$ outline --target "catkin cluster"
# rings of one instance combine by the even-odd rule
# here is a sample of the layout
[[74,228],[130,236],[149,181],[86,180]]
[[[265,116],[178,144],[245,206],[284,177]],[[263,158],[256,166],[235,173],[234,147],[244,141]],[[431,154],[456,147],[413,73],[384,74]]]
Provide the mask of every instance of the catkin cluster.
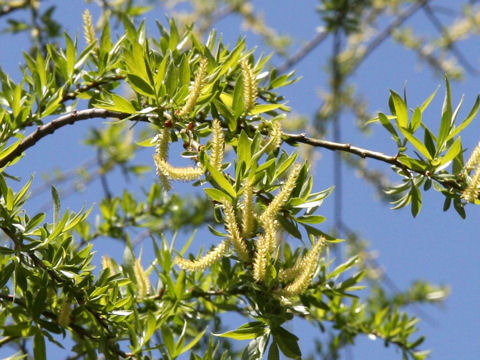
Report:
[[[235,208],[230,201],[225,201],[221,204],[223,208],[225,225],[228,235],[227,239],[215,247],[202,257],[195,260],[188,260],[178,256],[175,261],[178,265],[186,270],[195,271],[203,270],[212,265],[226,255],[228,250],[232,246],[239,259],[246,264],[253,263],[252,276],[255,281],[261,282],[266,279],[268,267],[275,261],[275,252],[278,247],[277,233],[278,225],[276,218],[290,197],[300,173],[302,166],[297,164],[292,169],[283,185],[277,194],[271,201],[259,218],[259,223],[264,231],[256,234],[258,225],[255,220],[253,183],[247,179],[244,184],[243,193],[243,199],[240,205],[241,211],[241,227],[237,219],[237,214]],[[283,288],[276,290],[275,294],[280,297],[292,297],[300,294],[308,288],[315,273],[318,263],[319,254],[324,243],[324,239],[319,239],[305,255],[295,263],[293,267],[280,270],[277,277],[280,282],[286,285]],[[253,237],[257,239],[250,242],[246,240]]]
[[477,199],[480,193],[480,141],[475,148],[467,162],[464,167],[464,171],[468,177],[470,172],[474,170],[474,173],[465,189],[462,194],[462,198],[468,202],[473,202]]
[[[164,190],[168,191],[171,187],[169,180],[184,181],[192,181],[198,179],[204,174],[204,169],[198,166],[190,167],[175,167],[168,162],[168,151],[170,139],[170,130],[166,127],[164,127],[159,135],[155,138],[156,146],[156,150],[154,156],[154,160],[159,178]],[[210,164],[220,171],[223,160],[224,152],[224,138],[222,128],[220,123],[217,119],[212,122],[212,150],[210,156]]]

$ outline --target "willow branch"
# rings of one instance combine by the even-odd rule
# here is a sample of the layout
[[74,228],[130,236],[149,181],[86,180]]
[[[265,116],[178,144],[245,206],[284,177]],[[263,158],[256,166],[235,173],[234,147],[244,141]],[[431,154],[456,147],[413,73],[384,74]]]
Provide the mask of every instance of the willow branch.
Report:
[[371,41],[365,50],[363,56],[355,63],[350,71],[352,72],[379,46],[387,39],[389,38],[393,31],[401,26],[406,20],[412,16],[419,10],[428,3],[429,0],[420,0],[412,5],[392,21],[383,31],[379,33],[375,39]]
[[[20,156],[28,149],[36,144],[42,138],[53,133],[58,129],[64,126],[73,124],[78,121],[96,118],[109,118],[124,119],[131,116],[131,114],[121,113],[116,111],[101,109],[86,109],[88,110],[74,111],[60,117],[44,125],[40,126],[33,132],[19,143],[14,150],[4,157],[0,159],[0,168],[2,168],[15,159]],[[147,116],[138,116],[131,119],[138,120],[145,120]]]
[[329,33],[325,29],[317,34],[300,49],[294,54],[290,57],[281,65],[277,69],[277,73],[282,73],[286,71],[293,66],[299,62],[304,58],[312,51],[326,38]]
[[[26,150],[33,146],[41,139],[53,133],[58,129],[64,126],[73,124],[78,121],[96,118],[109,118],[124,119],[128,117],[136,121],[147,121],[149,115],[140,115],[132,117],[132,115],[115,111],[103,109],[88,109],[86,110],[76,111],[62,116],[46,124],[39,127],[32,133],[21,141],[13,151],[0,160],[0,169],[23,154]],[[303,134],[298,134],[282,133],[283,139],[288,143],[301,143],[334,151],[341,151],[349,153],[365,158],[370,158],[390,164],[399,168],[404,172],[406,176],[411,177],[411,172],[417,173],[425,176],[429,176],[427,172],[414,169],[407,166],[398,160],[398,155],[393,156],[387,155],[381,152],[369,150],[346,143],[337,142],[313,138]],[[461,191],[459,186],[450,181],[434,179],[447,188],[454,188]],[[258,131],[258,129],[253,125],[251,130]]]
[[467,71],[474,75],[478,75],[479,74],[478,70],[473,67],[467,59],[457,47],[454,40],[450,36],[449,32],[442,23],[437,17],[431,7],[427,4],[422,8],[427,17],[440,34],[444,37],[448,44],[447,47]]

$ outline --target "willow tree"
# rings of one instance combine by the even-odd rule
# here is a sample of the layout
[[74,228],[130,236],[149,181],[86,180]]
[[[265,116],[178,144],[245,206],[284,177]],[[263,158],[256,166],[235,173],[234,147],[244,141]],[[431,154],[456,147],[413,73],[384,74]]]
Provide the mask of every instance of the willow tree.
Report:
[[[295,145],[331,150],[381,162],[395,171],[399,184],[388,189],[398,208],[409,206],[414,217],[420,212],[423,191],[434,190],[445,199],[445,209],[453,208],[464,218],[466,203],[479,204],[480,149],[467,154],[459,136],[476,116],[480,102],[478,98],[464,119],[452,103],[448,76],[437,132],[422,117],[437,91],[419,103],[407,105],[406,97],[390,91],[388,112],[378,114],[369,122],[382,124],[398,150],[391,155],[319,137],[326,118],[333,120],[347,103],[358,109],[356,100],[348,95],[345,81],[369,52],[357,52],[342,63],[340,46],[332,62],[332,94],[318,114],[315,136],[287,131],[290,110],[280,89],[298,80],[293,73],[284,72],[309,51],[293,55],[278,69],[269,64],[269,58],[247,47],[244,39],[229,47],[213,31],[203,40],[202,35],[220,16],[237,12],[281,53],[285,42],[255,16],[250,4],[242,1],[215,3],[192,2],[197,24],[188,24],[184,13],[155,25],[134,20],[147,9],[129,1],[101,2],[101,15],[95,20],[87,9],[83,14],[84,41],[66,32],[59,41],[61,25],[55,22],[51,8],[42,14],[39,1],[11,1],[3,4],[1,15],[8,17],[11,32],[30,30],[33,42],[23,55],[20,82],[1,71],[0,202],[1,253],[0,292],[2,347],[9,345],[19,352],[10,357],[43,359],[62,348],[74,358],[176,358],[189,352],[191,359],[237,358],[252,359],[278,359],[282,353],[289,358],[302,358],[297,336],[287,329],[290,321],[308,321],[319,329],[319,339],[328,328],[331,335],[313,357],[336,358],[340,350],[361,335],[375,337],[400,350],[404,358],[423,359],[428,355],[416,330],[417,319],[402,309],[413,302],[436,301],[445,296],[445,290],[424,282],[392,299],[382,296],[382,287],[369,273],[363,247],[350,245],[351,257],[336,265],[330,250],[343,241],[334,232],[323,228],[322,204],[334,187],[315,192],[311,162],[300,156]],[[94,162],[104,190],[95,202],[76,212],[61,210],[62,193],[53,185],[69,178],[67,173],[53,179],[51,189],[52,217],[29,209],[32,179],[17,178],[15,171],[44,138],[60,136],[60,128],[97,118],[108,119],[106,125],[95,128],[85,141],[98,153]],[[420,0],[404,11],[400,1],[392,5],[353,1],[323,2],[322,16],[328,28],[308,45],[312,47],[330,34],[339,45],[341,37],[361,33],[363,23],[389,9],[397,11],[396,26],[428,2]],[[107,182],[114,168],[120,168],[125,176],[140,182],[142,191],[129,186],[115,194]],[[96,244],[104,238],[122,240],[124,257],[96,251]],[[229,328],[228,313],[244,316],[245,324],[237,328]],[[14,20],[15,9],[31,11],[31,23]],[[137,246],[140,241],[153,250],[147,264]],[[139,151],[150,152],[148,167],[135,161]],[[138,180],[144,174],[156,173],[152,181]],[[181,195],[187,186],[198,189],[189,196]],[[188,238],[182,247],[174,245],[176,237]],[[366,283],[370,296],[357,296]],[[87,172],[82,183],[87,186],[94,176]],[[195,236],[195,228],[211,230]],[[246,346],[236,344],[235,340],[250,340]],[[211,239],[207,246],[202,238],[208,235]],[[94,258],[102,260],[96,267]]]

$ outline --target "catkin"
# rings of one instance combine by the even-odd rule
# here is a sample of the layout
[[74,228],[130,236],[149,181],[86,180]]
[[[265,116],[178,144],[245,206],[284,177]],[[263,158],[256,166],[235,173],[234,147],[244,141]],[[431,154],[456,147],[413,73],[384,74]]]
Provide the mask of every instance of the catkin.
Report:
[[284,270],[279,273],[279,281],[287,281],[293,278],[294,280],[284,288],[276,291],[277,295],[287,297],[292,297],[300,294],[306,291],[312,280],[318,265],[318,258],[322,247],[324,246],[325,242],[324,238],[319,238],[319,239],[303,258],[299,261],[291,268]]
[[257,85],[255,75],[253,70],[247,59],[243,59],[241,62],[242,73],[243,79],[243,89],[244,111],[247,115],[254,106],[255,106],[257,97]]
[[298,178],[302,165],[296,164],[291,171],[287,179],[279,193],[274,197],[264,212],[260,217],[260,221],[264,224],[270,221],[274,220],[277,214],[284,204],[289,198],[292,192],[295,187],[297,178]]
[[174,261],[182,268],[189,271],[202,271],[221,259],[224,254],[228,249],[229,245],[229,240],[225,240],[222,242],[209,252],[203,257],[199,259],[195,260],[191,260],[185,259],[181,257],[177,257]]
[[233,206],[228,202],[224,202],[225,220],[225,225],[230,236],[231,241],[239,257],[243,261],[248,261],[249,257],[248,250],[245,242],[242,238],[238,227]]
[[217,170],[221,171],[221,166],[223,161],[224,151],[224,137],[223,130],[221,126],[220,121],[215,119],[212,123],[212,136],[211,149],[212,147],[210,158],[210,164]]
[[204,87],[204,82],[207,69],[208,62],[207,58],[203,58],[200,62],[198,69],[197,69],[195,78],[190,90],[187,100],[185,104],[179,112],[178,115],[181,117],[188,115],[194,108],[200,95],[203,85]]
[[88,45],[90,45],[96,41],[95,32],[93,24],[92,17],[90,12],[87,8],[83,13],[82,19],[83,18],[84,37],[87,44]]

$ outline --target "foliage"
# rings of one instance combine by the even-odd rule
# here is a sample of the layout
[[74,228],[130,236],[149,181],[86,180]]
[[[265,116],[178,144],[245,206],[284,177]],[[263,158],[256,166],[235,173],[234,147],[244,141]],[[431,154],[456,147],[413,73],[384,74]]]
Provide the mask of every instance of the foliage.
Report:
[[[372,158],[390,164],[402,182],[387,191],[396,197],[395,209],[410,205],[413,217],[419,213],[422,203],[421,187],[443,193],[446,211],[452,206],[464,218],[466,202],[479,204],[480,161],[478,148],[466,163],[460,135],[479,112],[479,97],[464,120],[456,121],[461,104],[453,109],[448,77],[439,129],[435,133],[421,118],[437,91],[421,105],[409,110],[406,99],[391,90],[389,101],[391,115],[380,114],[370,122],[380,123],[390,134],[399,151],[394,157],[356,147],[283,132],[281,125],[290,110],[278,89],[297,81],[293,73],[284,74],[268,66],[269,56],[256,56],[243,39],[228,48],[213,30],[203,43],[194,26],[185,26],[170,18],[167,26],[157,21],[158,32],[151,36],[146,22],[133,22],[134,17],[149,10],[130,1],[104,2],[98,33],[88,12],[84,14],[85,47],[73,34],[64,33],[63,47],[54,41],[61,34],[50,10],[36,15],[42,23],[25,24],[12,20],[7,30],[14,33],[35,28],[33,48],[24,53],[20,82],[1,70],[0,115],[0,227],[3,233],[0,262],[1,345],[12,344],[21,352],[15,356],[22,359],[30,346],[36,359],[47,359],[47,341],[63,349],[63,337],[70,337],[76,358],[155,358],[174,359],[187,352],[191,359],[256,359],[303,358],[298,337],[287,329],[289,322],[300,318],[333,337],[318,353],[327,358],[337,358],[340,349],[362,335],[377,337],[400,350],[404,358],[424,359],[429,353],[421,348],[423,337],[416,334],[417,319],[402,309],[413,302],[438,302],[446,296],[446,289],[419,282],[406,291],[390,299],[372,276],[360,244],[346,261],[334,265],[327,249],[343,241],[317,227],[326,219],[317,212],[333,188],[315,192],[310,166],[282,144],[303,143]],[[32,178],[26,181],[11,175],[27,149],[65,125],[93,118],[111,118],[105,128],[92,130],[85,142],[98,151],[99,175],[104,181],[105,196],[98,200],[98,211],[90,207],[76,212],[62,211],[60,192],[52,185],[53,221],[47,221],[45,212],[32,213],[28,206]],[[368,1],[323,1],[319,11],[330,32],[349,34],[360,31],[364,14],[374,6]],[[139,193],[126,188],[121,195],[110,192],[104,177],[118,167],[125,177],[137,178],[155,167],[160,181]],[[198,240],[194,233],[181,250],[174,245],[178,231],[207,225],[215,240],[212,248],[202,248],[198,254],[188,254],[189,247]],[[102,238],[119,239],[125,247],[122,260],[103,254],[101,269],[94,266],[95,240]],[[145,267],[142,254],[136,256],[131,231],[141,229],[151,241],[154,260]],[[174,181],[192,182],[203,194],[189,200],[175,192]],[[237,329],[226,329],[222,322],[226,313],[237,313],[248,320]],[[150,166],[132,162],[142,147],[153,154]],[[232,2],[232,11],[251,14],[240,2]],[[39,2],[17,3],[38,12]],[[370,294],[361,298],[358,291],[368,283]],[[244,350],[231,340],[250,340]],[[118,36],[112,36],[110,15],[116,23]],[[133,124],[142,130],[136,134],[128,127]],[[95,222],[89,218],[92,211],[99,213]]]

